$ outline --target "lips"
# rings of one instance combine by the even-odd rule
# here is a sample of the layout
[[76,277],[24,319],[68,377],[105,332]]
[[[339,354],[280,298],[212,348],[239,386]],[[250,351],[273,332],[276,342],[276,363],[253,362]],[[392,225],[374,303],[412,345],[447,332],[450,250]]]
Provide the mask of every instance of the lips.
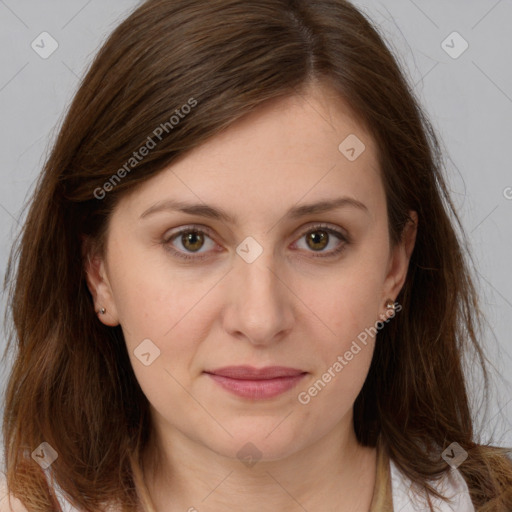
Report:
[[210,378],[224,389],[234,394],[244,398],[257,399],[272,398],[285,392],[296,386],[297,384],[307,373],[302,370],[288,367],[279,366],[267,367],[258,369],[250,366],[230,366],[205,372]]
[[243,380],[259,380],[272,379],[282,377],[294,377],[306,373],[302,370],[280,366],[266,367],[259,369],[249,366],[231,366],[205,372],[212,374],[229,378]]

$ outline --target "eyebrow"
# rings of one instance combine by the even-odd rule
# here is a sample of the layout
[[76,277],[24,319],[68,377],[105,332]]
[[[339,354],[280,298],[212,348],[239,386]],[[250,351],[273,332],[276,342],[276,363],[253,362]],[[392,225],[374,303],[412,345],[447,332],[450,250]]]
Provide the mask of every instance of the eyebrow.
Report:
[[[195,204],[171,199],[156,203],[141,214],[140,219],[143,219],[155,213],[165,211],[177,211],[192,215],[196,215],[217,220],[236,225],[238,222],[237,217],[230,214],[221,208],[212,206],[205,204]],[[289,209],[282,218],[291,220],[310,215],[324,213],[338,208],[347,207],[353,207],[364,212],[369,213],[367,206],[355,199],[346,196],[327,200],[323,200],[313,203],[295,206]]]

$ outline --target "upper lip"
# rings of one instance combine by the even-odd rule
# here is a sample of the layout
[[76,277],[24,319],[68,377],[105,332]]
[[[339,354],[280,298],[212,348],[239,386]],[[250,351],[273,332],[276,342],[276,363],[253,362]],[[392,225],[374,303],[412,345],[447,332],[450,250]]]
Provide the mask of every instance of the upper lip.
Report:
[[250,366],[229,366],[205,372],[208,373],[235,379],[248,380],[261,380],[282,377],[288,377],[297,376],[307,372],[302,370],[281,366],[276,366],[257,368]]

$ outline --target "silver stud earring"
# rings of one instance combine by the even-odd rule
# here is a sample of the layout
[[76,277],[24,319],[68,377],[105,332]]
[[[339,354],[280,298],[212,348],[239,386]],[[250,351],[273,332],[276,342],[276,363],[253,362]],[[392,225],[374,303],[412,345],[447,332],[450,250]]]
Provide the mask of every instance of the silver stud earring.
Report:
[[103,306],[98,312],[98,313],[103,315],[104,314],[106,313],[106,310]]

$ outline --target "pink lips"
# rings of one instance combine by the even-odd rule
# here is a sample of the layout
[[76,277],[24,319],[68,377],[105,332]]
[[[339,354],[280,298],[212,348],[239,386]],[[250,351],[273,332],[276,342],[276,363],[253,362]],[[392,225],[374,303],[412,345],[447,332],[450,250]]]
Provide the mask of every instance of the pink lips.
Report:
[[267,367],[259,369],[248,366],[232,366],[204,372],[208,375],[223,388],[232,393],[245,398],[258,399],[270,398],[278,395],[294,387],[306,374],[304,371],[292,368],[279,366]]

